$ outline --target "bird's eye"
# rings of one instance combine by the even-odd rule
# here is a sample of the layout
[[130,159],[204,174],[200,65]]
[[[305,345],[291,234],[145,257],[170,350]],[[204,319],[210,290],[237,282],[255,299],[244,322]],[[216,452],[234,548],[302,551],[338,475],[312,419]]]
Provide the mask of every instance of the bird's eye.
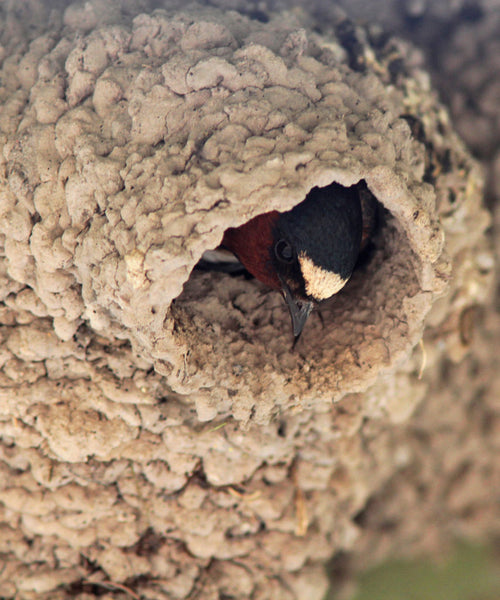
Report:
[[292,247],[288,241],[281,239],[276,243],[275,248],[275,253],[278,259],[283,262],[290,263],[293,261],[294,256]]

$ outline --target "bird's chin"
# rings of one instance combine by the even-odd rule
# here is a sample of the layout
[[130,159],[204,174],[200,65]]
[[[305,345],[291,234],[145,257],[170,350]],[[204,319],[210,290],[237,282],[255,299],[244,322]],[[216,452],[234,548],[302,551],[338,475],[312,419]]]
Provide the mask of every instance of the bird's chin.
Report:
[[295,297],[292,293],[289,286],[286,283],[282,282],[282,293],[289,309],[292,321],[292,325],[293,333],[295,337],[295,341],[297,341],[301,334],[305,324],[313,308],[313,302],[309,300]]

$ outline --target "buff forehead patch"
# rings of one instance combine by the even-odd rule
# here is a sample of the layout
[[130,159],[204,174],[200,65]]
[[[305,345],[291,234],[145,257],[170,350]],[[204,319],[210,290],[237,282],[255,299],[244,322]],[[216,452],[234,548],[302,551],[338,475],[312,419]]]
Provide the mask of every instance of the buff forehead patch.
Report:
[[305,253],[301,252],[298,257],[301,270],[305,283],[305,289],[307,294],[317,300],[323,300],[330,297],[342,289],[348,280],[343,278],[339,274],[329,271],[315,264]]

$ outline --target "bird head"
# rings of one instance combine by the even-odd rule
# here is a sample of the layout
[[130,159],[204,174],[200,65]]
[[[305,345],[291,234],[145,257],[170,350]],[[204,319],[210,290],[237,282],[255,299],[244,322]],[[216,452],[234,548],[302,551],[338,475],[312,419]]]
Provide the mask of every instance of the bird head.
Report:
[[353,187],[347,188],[334,183],[324,188],[315,187],[310,191],[305,200],[287,212],[273,211],[259,215],[239,228],[231,228],[226,231],[222,244],[234,253],[250,273],[271,287],[281,291],[290,311],[294,336],[299,337],[315,303],[325,300],[340,291],[351,275],[359,255],[362,231],[362,218],[359,194]]

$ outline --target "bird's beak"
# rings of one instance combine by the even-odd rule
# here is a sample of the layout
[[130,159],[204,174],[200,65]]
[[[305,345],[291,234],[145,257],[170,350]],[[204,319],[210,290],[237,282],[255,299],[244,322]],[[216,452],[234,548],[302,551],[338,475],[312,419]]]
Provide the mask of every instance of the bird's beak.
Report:
[[293,295],[288,285],[282,281],[282,292],[289,309],[292,321],[293,334],[294,334],[296,343],[301,334],[308,317],[312,310],[313,304],[311,301],[296,299]]

